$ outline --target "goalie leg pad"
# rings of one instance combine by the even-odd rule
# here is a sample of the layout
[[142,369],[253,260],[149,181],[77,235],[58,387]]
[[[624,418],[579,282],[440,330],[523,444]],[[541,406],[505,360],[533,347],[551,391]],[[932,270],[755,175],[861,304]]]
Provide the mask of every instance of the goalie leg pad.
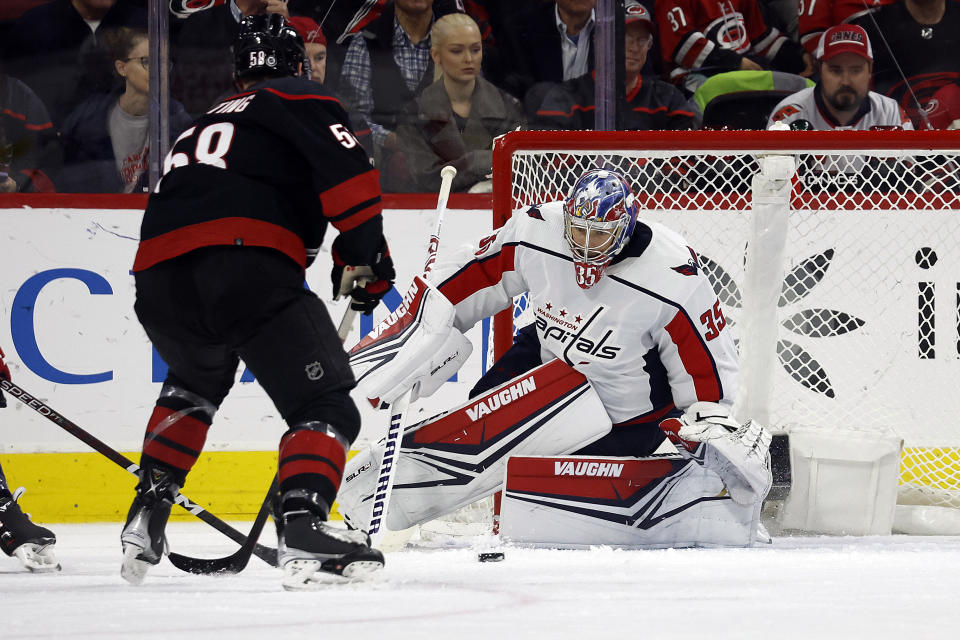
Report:
[[675,454],[649,458],[622,458],[579,456],[549,457],[511,457],[508,462],[506,483],[500,513],[500,533],[505,540],[525,546],[579,548],[600,545],[631,548],[745,546],[755,542],[759,521],[759,506],[738,504],[727,494],[723,480],[713,471],[696,460]]
[[[404,434],[386,524],[390,530],[402,530],[446,514],[495,492],[502,487],[507,456],[530,454],[560,454],[574,451],[608,432],[611,424],[597,394],[583,376],[559,360],[554,360],[514,379],[448,412],[409,427]],[[350,526],[366,528],[369,521],[384,444],[382,440],[348,461],[338,499],[341,513]]]

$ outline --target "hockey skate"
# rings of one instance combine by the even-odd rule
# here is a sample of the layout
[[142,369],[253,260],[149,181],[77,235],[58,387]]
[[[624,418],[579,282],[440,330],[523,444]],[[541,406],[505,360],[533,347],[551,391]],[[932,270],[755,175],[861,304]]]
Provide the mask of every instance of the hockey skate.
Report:
[[17,501],[26,491],[21,486],[12,495],[4,490],[0,495],[0,547],[9,556],[17,558],[25,568],[33,572],[44,572],[59,571],[61,568],[54,554],[56,538],[53,532],[32,522],[29,515],[22,511]]
[[169,553],[164,530],[173,504],[179,492],[179,487],[169,469],[145,467],[141,471],[141,478],[137,488],[137,494],[128,513],[126,523],[121,535],[123,557],[121,576],[132,584],[138,585],[142,583],[150,566],[158,564],[163,555]]
[[370,546],[370,539],[364,532],[336,527],[325,521],[329,509],[316,494],[299,489],[286,492],[281,500],[277,516],[279,562],[284,571],[282,584],[285,590],[311,590],[323,584],[362,579],[382,568],[384,564],[383,554]]

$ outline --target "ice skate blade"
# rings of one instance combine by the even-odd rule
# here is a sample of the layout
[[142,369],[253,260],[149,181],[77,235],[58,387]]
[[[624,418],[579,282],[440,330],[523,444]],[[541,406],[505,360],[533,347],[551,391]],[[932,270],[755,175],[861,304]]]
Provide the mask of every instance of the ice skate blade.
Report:
[[316,590],[328,585],[340,584],[363,580],[379,571],[384,566],[382,561],[374,559],[368,560],[357,560],[341,566],[336,560],[297,559],[287,562],[284,566],[284,577],[282,583],[284,589],[290,591]]
[[148,561],[137,559],[143,549],[132,544],[126,543],[123,546],[123,560],[121,568],[121,577],[129,583],[133,585],[141,585],[151,565]]
[[39,545],[32,543],[26,543],[18,547],[14,552],[15,556],[25,568],[32,572],[39,573],[46,573],[60,571],[61,567],[53,554],[53,545]]

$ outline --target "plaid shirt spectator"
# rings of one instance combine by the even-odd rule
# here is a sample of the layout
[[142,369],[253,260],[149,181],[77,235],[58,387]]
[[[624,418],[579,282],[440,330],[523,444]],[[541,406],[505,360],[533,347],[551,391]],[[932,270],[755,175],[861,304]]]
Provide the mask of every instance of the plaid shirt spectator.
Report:
[[[342,69],[343,84],[342,91],[348,102],[370,128],[374,141],[378,146],[382,145],[390,132],[372,120],[371,115],[374,106],[373,91],[371,85],[371,65],[369,51],[364,37],[357,35],[352,38],[349,44]],[[412,92],[416,89],[431,61],[430,54],[431,43],[429,35],[415,45],[401,26],[398,20],[394,17],[393,42],[393,55],[406,85]]]

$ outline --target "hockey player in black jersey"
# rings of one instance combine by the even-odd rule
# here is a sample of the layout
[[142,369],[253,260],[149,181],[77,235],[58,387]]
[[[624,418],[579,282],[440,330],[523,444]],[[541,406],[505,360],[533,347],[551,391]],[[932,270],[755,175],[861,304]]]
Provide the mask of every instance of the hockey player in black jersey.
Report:
[[[16,500],[25,492],[22,487],[11,493],[8,486],[2,467],[0,467],[0,549],[9,556],[15,557],[28,569],[35,572],[51,571],[61,569],[54,553],[56,538],[52,531],[32,522],[29,516],[22,511]],[[0,347],[0,378],[11,380],[9,369],[5,363],[3,351]],[[6,408],[6,400],[0,391],[0,408]]]
[[396,277],[382,229],[379,177],[350,129],[343,105],[307,78],[303,41],[280,15],[244,17],[234,51],[238,93],[213,106],[178,138],[165,161],[164,174],[146,206],[134,268],[137,317],[170,370],[146,429],[141,462],[141,478],[121,536],[124,554],[122,574],[131,583],[140,583],[150,565],[157,564],[166,550],[164,530],[171,506],[203,447],[207,430],[233,382],[238,362],[242,360],[271,398],[289,428],[279,442],[280,493],[276,501],[280,559],[286,588],[302,588],[320,577],[353,576],[382,567],[383,555],[370,547],[367,535],[330,526],[326,519],[339,487],[347,451],[360,430],[360,415],[349,395],[356,382],[325,305],[303,286],[304,271],[314,260],[329,223],[340,232],[332,244],[334,292],[340,290],[346,265],[367,265],[374,275],[367,285],[352,287],[353,308],[370,314]]

